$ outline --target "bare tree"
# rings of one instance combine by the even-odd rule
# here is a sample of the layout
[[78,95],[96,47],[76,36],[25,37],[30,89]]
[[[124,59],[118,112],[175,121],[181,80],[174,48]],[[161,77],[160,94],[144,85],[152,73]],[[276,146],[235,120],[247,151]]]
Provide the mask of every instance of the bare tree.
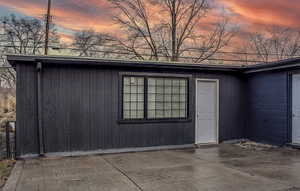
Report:
[[[215,23],[212,31],[207,34],[201,34],[199,31],[201,22],[207,15],[210,10],[210,6],[207,0],[110,0],[114,8],[116,8],[119,12],[115,19],[125,30],[128,35],[124,39],[120,38],[118,39],[121,47],[128,52],[136,56],[134,58],[143,59],[150,59],[159,60],[161,57],[166,60],[178,61],[181,56],[186,55],[192,55],[195,57],[194,62],[200,62],[212,56],[217,51],[224,47],[232,37],[233,33],[227,29],[228,20],[226,18],[223,22]],[[151,11],[150,6],[160,7],[158,11]],[[155,18],[155,15],[159,15],[160,19]]]
[[[0,18],[2,25],[1,29],[2,33],[0,37],[0,44],[2,49],[0,53],[1,61],[2,59],[1,65],[6,67],[9,64],[6,64],[5,54],[13,53],[14,54],[27,54],[32,55],[39,54],[43,54],[44,41],[45,37],[45,27],[43,22],[37,19],[25,17],[16,17],[15,15],[11,15],[8,17],[4,17]],[[0,76],[1,80],[5,82],[6,86],[14,86],[16,78],[15,73],[13,69],[7,69],[5,68],[1,71]],[[59,44],[59,38],[53,25],[51,25],[50,36],[50,46],[55,44]]]
[[109,42],[111,38],[106,34],[98,33],[92,30],[82,30],[84,31],[76,32],[74,40],[73,47],[75,47],[75,52],[80,56],[94,57],[99,55],[103,56],[107,53],[103,50],[107,49],[103,46],[105,45]]
[[[240,63],[244,65],[248,65],[252,64],[259,63],[261,62],[254,52],[251,51],[251,48],[248,41],[244,40],[246,41],[242,41],[236,42],[236,43],[232,48],[232,52],[227,52],[226,56],[228,57],[226,58],[239,60],[241,61]],[[239,40],[244,38],[241,35]]]
[[277,60],[280,60],[292,57],[299,56],[300,52],[300,31],[290,28],[284,28],[276,26],[273,26],[266,29],[263,33],[259,32],[255,33],[249,35],[249,45],[252,52],[256,53],[258,58],[266,62]]
[[16,79],[16,74],[14,69],[12,68],[11,68],[6,59],[5,52],[4,53],[3,48],[4,47],[0,48],[0,88],[3,88],[14,89],[16,84],[15,85]]
[[5,125],[6,122],[14,120],[15,122],[16,118],[16,102],[15,93],[14,91],[10,89],[6,89],[0,88],[0,127],[4,127],[2,126]]
[[10,88],[15,88],[16,76],[14,69],[7,67],[0,66],[0,88],[3,87],[3,88],[7,88],[12,89]]
[[[43,22],[37,19],[31,18],[18,18],[12,14],[10,17],[4,17],[0,19],[3,24],[4,36],[3,36],[6,49],[5,51],[8,53],[23,54],[31,54],[33,55],[38,54],[42,54],[43,49],[44,45],[45,35],[45,27]],[[50,31],[50,45],[53,44],[59,43],[59,39],[53,24]]]

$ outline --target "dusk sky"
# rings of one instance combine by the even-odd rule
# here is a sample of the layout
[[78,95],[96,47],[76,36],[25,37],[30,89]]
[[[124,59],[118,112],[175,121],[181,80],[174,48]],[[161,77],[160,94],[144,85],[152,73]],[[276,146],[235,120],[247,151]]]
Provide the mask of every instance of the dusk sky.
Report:
[[[229,14],[232,16],[232,24],[238,24],[242,32],[254,31],[257,30],[263,26],[273,25],[297,27],[300,27],[300,0],[215,0],[215,7],[214,12],[201,22],[211,22],[215,19],[222,16],[218,13]],[[69,42],[74,31],[85,29],[93,29],[99,32],[104,32],[109,33],[114,32],[118,32],[119,28],[112,20],[112,11],[107,0],[53,0],[53,22],[58,26],[63,40]],[[47,1],[45,0],[0,0],[0,16],[4,16],[13,13],[17,15],[41,18],[45,13]]]

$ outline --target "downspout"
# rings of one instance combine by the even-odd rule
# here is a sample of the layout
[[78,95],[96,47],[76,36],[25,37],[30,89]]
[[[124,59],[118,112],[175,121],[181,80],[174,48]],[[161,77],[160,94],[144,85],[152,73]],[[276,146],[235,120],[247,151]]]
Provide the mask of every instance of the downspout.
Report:
[[37,114],[38,124],[38,136],[39,154],[40,156],[44,156],[45,152],[44,143],[44,137],[42,116],[42,63],[40,62],[38,62],[36,67],[37,69],[37,100],[38,110]]

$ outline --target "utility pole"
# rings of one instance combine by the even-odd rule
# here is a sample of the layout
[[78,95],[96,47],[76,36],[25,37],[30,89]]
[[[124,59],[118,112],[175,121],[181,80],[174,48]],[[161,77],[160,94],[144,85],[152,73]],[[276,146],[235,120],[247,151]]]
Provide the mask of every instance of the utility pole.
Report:
[[47,12],[46,19],[46,29],[45,33],[46,31],[45,36],[45,55],[48,55],[48,51],[49,37],[50,24],[51,20],[50,22],[51,18],[51,0],[48,0]]

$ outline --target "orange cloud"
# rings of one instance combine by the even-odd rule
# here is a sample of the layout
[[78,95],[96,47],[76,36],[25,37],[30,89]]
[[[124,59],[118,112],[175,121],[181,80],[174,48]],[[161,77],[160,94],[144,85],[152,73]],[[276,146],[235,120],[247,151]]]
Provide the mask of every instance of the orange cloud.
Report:
[[[117,30],[117,28],[112,21],[112,16],[110,12],[109,6],[106,0],[71,0],[65,1],[54,2],[52,10],[53,20],[54,23],[59,26],[73,31],[88,29],[93,29],[98,32],[106,32],[106,33]],[[45,13],[47,1],[37,3],[35,0],[22,1],[16,0],[1,0],[0,5],[9,7],[13,9],[26,15],[35,17],[42,18]]]
[[[200,21],[198,29],[206,32],[212,30],[211,24],[219,21],[222,17],[220,10],[224,5],[226,14],[234,15],[231,21],[234,24],[241,26],[241,31],[238,38],[242,39],[248,32],[260,31],[267,25],[273,25],[299,27],[300,25],[300,4],[294,2],[297,0],[215,0],[216,3],[212,12]],[[90,29],[94,29],[95,31],[113,34],[120,34],[121,28],[113,22],[113,12],[107,0],[60,0],[58,1],[53,1],[53,7],[52,12],[53,18],[53,22],[61,28],[59,32],[63,41],[68,42],[72,42],[72,31]],[[26,15],[35,17],[42,18],[46,10],[47,0],[0,0],[0,6],[5,6],[15,10]],[[160,12],[159,5],[150,1],[146,3],[150,11],[150,15],[154,24],[161,20],[162,18],[165,19],[164,13]]]
[[73,35],[68,34],[60,32],[58,34],[63,42],[67,44],[71,44],[73,41]]
[[32,2],[23,1],[13,0],[1,0],[0,4],[1,6],[5,6],[15,10],[15,11],[23,13],[29,16],[31,16],[41,18],[42,15],[46,13],[45,12],[46,8],[40,5],[35,4]]
[[244,22],[252,24],[265,25],[276,25],[281,26],[298,27],[300,24],[300,4],[295,2],[295,0],[250,0],[252,1],[246,0],[221,0],[223,4],[224,4],[234,13],[239,17],[240,22]]

